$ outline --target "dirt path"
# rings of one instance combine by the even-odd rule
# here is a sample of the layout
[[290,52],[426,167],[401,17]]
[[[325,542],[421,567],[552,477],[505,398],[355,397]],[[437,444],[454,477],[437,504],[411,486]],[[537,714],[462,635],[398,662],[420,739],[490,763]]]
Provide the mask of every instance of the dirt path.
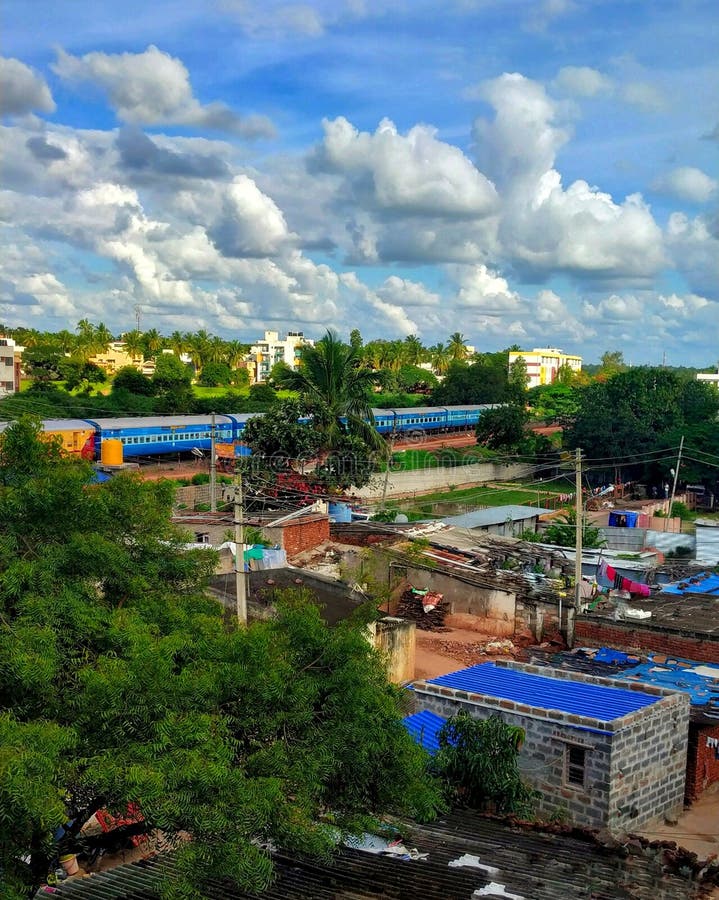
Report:
[[702,859],[719,855],[719,783],[715,783],[702,794],[699,799],[680,816],[676,825],[657,824],[652,830],[638,832],[643,836],[651,840],[670,840],[698,855]]

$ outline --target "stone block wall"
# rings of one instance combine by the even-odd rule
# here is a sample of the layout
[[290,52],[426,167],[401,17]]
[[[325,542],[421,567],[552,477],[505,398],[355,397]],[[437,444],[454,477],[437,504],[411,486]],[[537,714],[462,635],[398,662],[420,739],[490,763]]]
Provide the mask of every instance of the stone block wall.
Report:
[[580,616],[575,621],[575,645],[585,645],[595,647],[605,646],[626,651],[641,649],[705,662],[714,663],[719,659],[719,639],[710,637],[669,630],[664,626],[657,628],[630,623],[616,622],[596,617]]
[[395,617],[385,617],[368,625],[373,645],[383,654],[386,661],[389,681],[399,684],[406,683],[412,680],[415,674],[416,644],[416,623]]
[[691,723],[689,729],[689,739],[687,769],[686,798],[689,802],[696,800],[703,790],[713,783],[719,781],[719,724],[713,725],[701,725]]
[[624,717],[621,721],[623,728],[614,735],[612,743],[609,804],[607,826],[613,832],[629,831],[667,817],[676,817],[683,809],[685,787],[690,706],[688,694],[672,693],[661,702]]
[[[610,723],[592,717],[576,715],[418,681],[414,686],[415,710],[429,710],[448,718],[464,708],[475,718],[485,719],[497,713],[505,722],[525,729],[525,740],[518,759],[524,779],[540,792],[539,809],[545,816],[560,815],[579,825],[608,829],[617,833],[634,829],[665,814],[670,815],[681,809],[684,791],[689,705],[687,696],[641,685],[641,691],[659,697],[657,703]],[[541,676],[617,687],[617,681],[505,661],[496,664]],[[584,779],[582,785],[570,784],[568,777],[569,748],[584,750]],[[640,687],[634,683],[620,686],[633,690]]]

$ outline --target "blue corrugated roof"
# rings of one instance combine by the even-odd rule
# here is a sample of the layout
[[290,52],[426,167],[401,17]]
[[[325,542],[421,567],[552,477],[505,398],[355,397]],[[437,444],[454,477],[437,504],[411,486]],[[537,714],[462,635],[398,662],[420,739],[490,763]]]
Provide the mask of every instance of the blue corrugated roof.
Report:
[[513,701],[543,709],[589,717],[605,722],[610,722],[657,702],[660,698],[642,692],[532,674],[520,670],[498,666],[493,663],[484,663],[429,680],[433,684]]
[[663,657],[657,662],[651,654],[648,661],[615,675],[616,678],[633,680],[689,694],[693,706],[705,706],[713,701],[713,706],[719,706],[719,662],[715,665],[679,658],[669,658]]
[[706,571],[685,579],[662,586],[662,592],[682,595],[689,593],[712,593],[719,596],[719,574]]
[[438,751],[439,747],[438,735],[446,720],[445,718],[429,711],[422,711],[403,718],[403,724],[418,744],[422,745],[432,756]]

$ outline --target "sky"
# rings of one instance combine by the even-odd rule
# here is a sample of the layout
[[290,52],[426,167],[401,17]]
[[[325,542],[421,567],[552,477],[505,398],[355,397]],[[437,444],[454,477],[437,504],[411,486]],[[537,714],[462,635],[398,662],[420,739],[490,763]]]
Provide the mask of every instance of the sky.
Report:
[[416,334],[429,346],[459,330],[479,351],[552,346],[596,362],[605,350],[621,350],[629,363],[711,366],[719,359],[719,7],[714,0],[314,0],[122,0],[3,0],[0,70],[1,166],[0,324],[71,331],[79,320],[103,321],[115,334],[134,328],[138,309],[143,329],[193,331],[202,328],[227,338],[254,340],[266,330],[301,330],[316,339],[330,326],[345,336],[357,326],[366,340]]

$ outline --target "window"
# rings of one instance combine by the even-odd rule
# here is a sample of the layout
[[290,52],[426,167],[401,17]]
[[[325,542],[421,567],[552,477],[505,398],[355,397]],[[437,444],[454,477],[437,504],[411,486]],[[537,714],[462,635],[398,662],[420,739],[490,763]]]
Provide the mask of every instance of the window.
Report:
[[195,532],[195,543],[208,544],[210,543],[210,537],[209,533],[205,532]]
[[587,748],[575,745],[565,745],[565,783],[570,786],[583,788],[585,786],[586,766]]

